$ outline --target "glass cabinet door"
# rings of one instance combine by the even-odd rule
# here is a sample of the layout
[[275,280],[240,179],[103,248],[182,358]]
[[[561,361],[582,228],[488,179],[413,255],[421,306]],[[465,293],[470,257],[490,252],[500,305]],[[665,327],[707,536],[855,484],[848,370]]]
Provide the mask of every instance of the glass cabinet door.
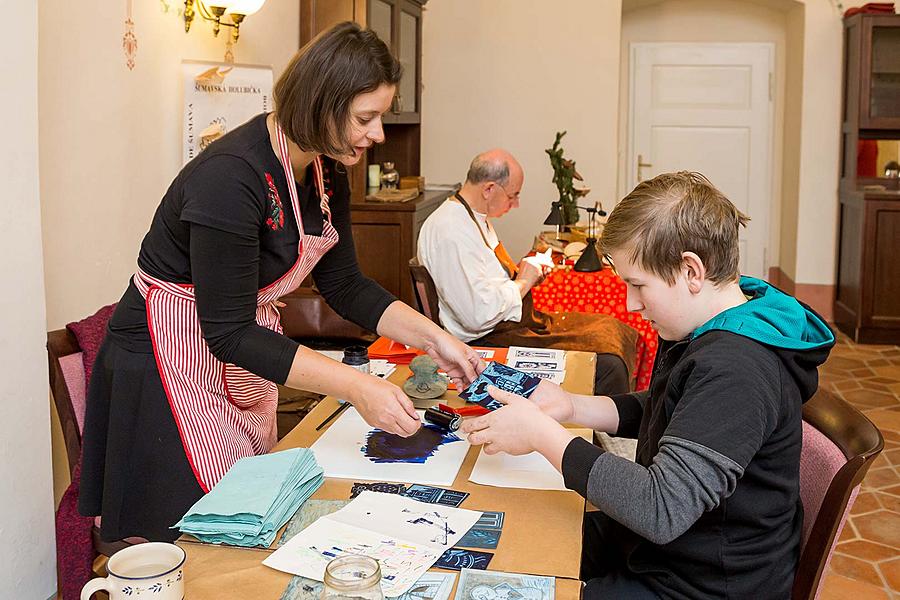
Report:
[[862,15],[859,66],[859,129],[900,130],[900,16],[892,15]]
[[401,113],[418,113],[418,83],[419,69],[418,60],[419,14],[413,14],[403,6],[399,13],[399,40],[397,56],[403,67],[404,71],[398,90],[398,100]]
[[872,30],[872,49],[869,112],[869,116],[874,119],[889,118],[900,118],[900,27],[888,27],[874,26]]
[[393,48],[392,15],[393,8],[392,3],[382,0],[370,0],[368,19],[369,26],[389,48]]

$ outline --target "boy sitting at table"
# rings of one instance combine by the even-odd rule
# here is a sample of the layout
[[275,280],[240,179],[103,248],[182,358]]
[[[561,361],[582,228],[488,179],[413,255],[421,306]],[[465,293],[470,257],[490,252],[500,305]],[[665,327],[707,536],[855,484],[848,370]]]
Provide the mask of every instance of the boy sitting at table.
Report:
[[[573,395],[544,380],[529,399],[491,388],[490,393],[507,406],[463,424],[471,444],[485,444],[484,452],[518,454],[539,451],[563,474],[566,486],[582,495],[601,511],[585,514],[582,564],[585,598],[789,597],[799,554],[802,518],[799,490],[799,462],[801,447],[801,406],[818,388],[817,366],[823,363],[836,339],[822,318],[807,306],[761,280],[739,276],[738,229],[749,220],[700,173],[667,173],[640,184],[612,211],[599,243],[627,285],[628,309],[651,321],[662,339],[649,391],[600,397]],[[572,422],[620,436],[637,438],[636,463],[619,457],[568,433],[558,422]]]

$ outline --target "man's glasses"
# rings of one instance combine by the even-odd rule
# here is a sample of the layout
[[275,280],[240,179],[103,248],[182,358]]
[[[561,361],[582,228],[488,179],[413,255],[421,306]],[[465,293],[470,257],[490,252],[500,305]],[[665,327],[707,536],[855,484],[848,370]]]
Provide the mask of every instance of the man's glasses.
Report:
[[509,200],[519,200],[520,192],[513,194],[509,194],[503,185],[495,181],[494,184],[502,190]]

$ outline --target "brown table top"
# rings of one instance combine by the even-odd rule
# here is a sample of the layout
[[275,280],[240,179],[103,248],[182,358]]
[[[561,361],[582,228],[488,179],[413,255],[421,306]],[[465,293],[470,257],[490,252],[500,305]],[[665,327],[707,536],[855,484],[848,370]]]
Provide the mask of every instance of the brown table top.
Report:
[[[490,570],[553,576],[557,578],[556,598],[561,599],[580,598],[581,584],[579,580],[582,522],[585,505],[584,499],[572,492],[502,488],[470,483],[468,479],[481,447],[471,447],[451,488],[471,493],[462,506],[467,509],[506,512],[503,532],[490,564]],[[185,597],[191,600],[217,600],[229,598],[250,598],[261,600],[278,600],[292,576],[262,565],[262,560],[276,548],[250,549],[200,544],[183,535],[177,543],[186,550]],[[317,432],[315,428],[339,405],[333,397],[326,397],[287,435],[276,445],[273,451],[310,446],[327,428]],[[595,355],[583,352],[567,352],[567,374],[563,387],[575,393],[591,393]],[[312,497],[318,499],[348,499],[353,480],[328,478]],[[409,376],[409,369],[400,365],[389,379],[399,384]],[[440,401],[452,405],[464,405],[455,392],[449,391]],[[580,430],[589,440],[590,431]]]

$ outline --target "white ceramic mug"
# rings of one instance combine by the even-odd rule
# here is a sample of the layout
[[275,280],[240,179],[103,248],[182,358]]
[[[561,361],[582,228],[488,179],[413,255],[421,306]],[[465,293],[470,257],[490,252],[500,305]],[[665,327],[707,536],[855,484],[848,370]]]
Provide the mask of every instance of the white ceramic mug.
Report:
[[152,598],[152,600],[184,600],[184,585],[183,576],[185,557],[185,551],[173,544],[158,542],[149,542],[131,546],[116,552],[107,563],[108,576],[104,578],[95,578],[87,583],[81,593],[81,600],[89,600],[95,592],[103,590],[108,592],[111,600],[129,600],[140,597]]

